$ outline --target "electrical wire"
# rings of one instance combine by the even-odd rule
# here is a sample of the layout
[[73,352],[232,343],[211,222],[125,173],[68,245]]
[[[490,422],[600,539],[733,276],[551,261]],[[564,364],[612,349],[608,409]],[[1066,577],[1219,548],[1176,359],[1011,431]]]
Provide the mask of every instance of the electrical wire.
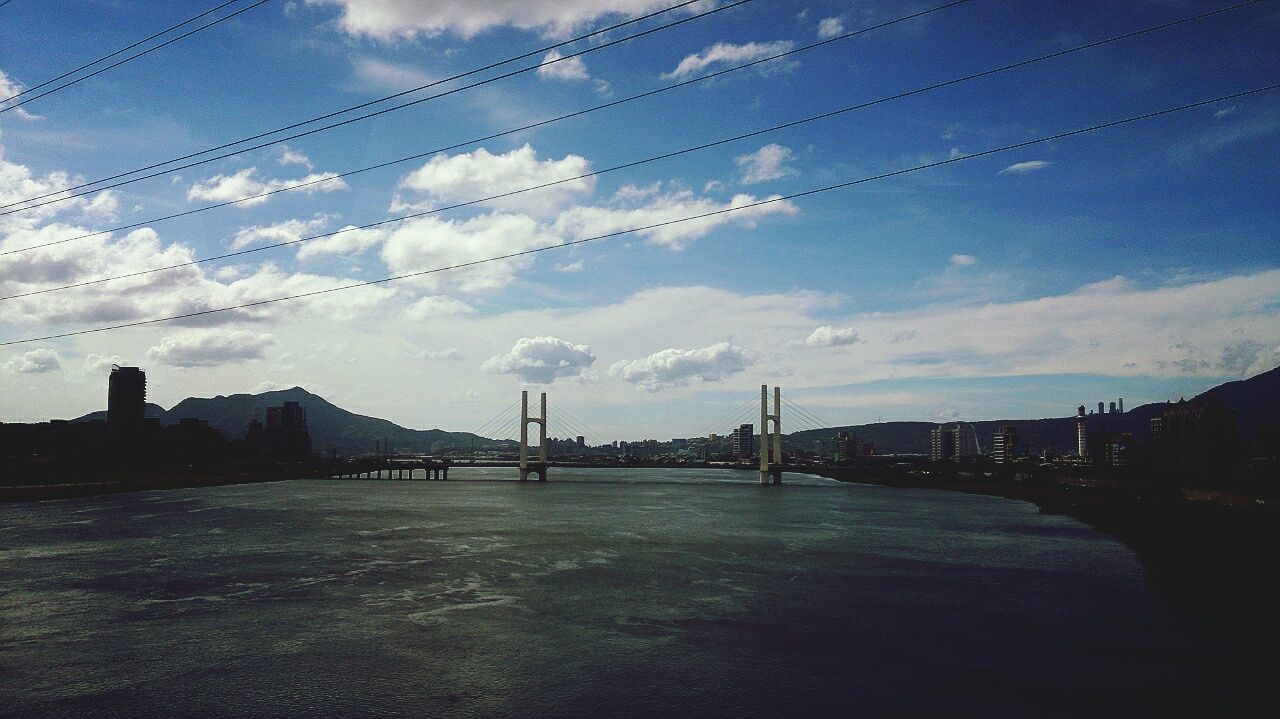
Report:
[[548,245],[486,258],[376,279],[229,306],[42,336],[0,342],[1,347],[123,329],[246,309],[365,287],[369,287],[421,276],[456,270],[632,234],[720,215],[724,215],[864,184],[1067,138],[1280,89],[1277,83],[1075,129],[936,161],[930,162],[754,202],[566,242],[554,245]]

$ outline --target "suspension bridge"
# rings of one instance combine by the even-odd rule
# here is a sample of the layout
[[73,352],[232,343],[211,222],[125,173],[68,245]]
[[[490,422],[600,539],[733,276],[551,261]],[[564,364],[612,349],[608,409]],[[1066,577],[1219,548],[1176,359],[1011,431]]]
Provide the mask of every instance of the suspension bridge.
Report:
[[[533,405],[528,390],[521,392],[520,397],[473,430],[472,434],[489,440],[487,445],[468,447],[468,455],[447,457],[387,456],[359,459],[346,464],[336,478],[447,481],[449,467],[462,463],[473,466],[515,466],[519,481],[547,482],[552,466],[600,466],[601,460],[622,462],[644,456],[658,440],[637,442],[609,441],[604,434],[565,408],[550,402],[546,392],[541,392]],[[674,439],[670,441],[700,448],[703,461],[712,453],[729,460],[716,463],[740,468],[757,467],[759,484],[782,484],[784,472],[798,470],[794,449],[789,457],[783,450],[784,421],[791,431],[831,430],[833,425],[783,395],[781,387],[762,385],[759,397],[751,397],[719,417],[690,439]],[[509,457],[514,444],[515,460]]]

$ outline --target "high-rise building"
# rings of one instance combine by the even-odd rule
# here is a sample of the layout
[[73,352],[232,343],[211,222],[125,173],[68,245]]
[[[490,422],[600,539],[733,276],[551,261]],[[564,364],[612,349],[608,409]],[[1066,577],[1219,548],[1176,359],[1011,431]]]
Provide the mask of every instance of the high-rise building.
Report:
[[1011,462],[1015,459],[1018,440],[1016,428],[1011,426],[1006,426],[999,429],[993,437],[993,457],[995,462],[1003,464]]
[[112,436],[121,437],[136,435],[141,429],[145,413],[146,385],[145,373],[139,367],[125,367],[114,365],[110,373],[107,417],[108,431]]
[[276,459],[294,461],[308,458],[311,453],[311,444],[305,408],[295,401],[286,401],[283,405],[266,407],[266,425],[264,435],[269,453]]
[[1184,472],[1202,470],[1231,461],[1236,447],[1236,429],[1233,417],[1222,402],[1214,398],[1167,403],[1161,415],[1150,420],[1151,437],[1156,461],[1164,467]]
[[731,451],[735,457],[751,457],[754,453],[753,448],[754,428],[754,424],[741,424],[737,429],[731,431],[730,436],[730,443]]
[[862,447],[860,439],[856,434],[852,435],[846,432],[840,432],[832,441],[831,455],[834,462],[841,462],[850,460],[860,456]]
[[1109,414],[1117,414],[1117,409],[1116,402],[1112,401],[1109,405]]
[[577,449],[585,449],[585,438],[581,435],[577,435],[575,442]]
[[1077,456],[1084,457],[1087,455],[1087,423],[1085,407],[1082,405],[1078,407],[1078,412],[1076,420],[1077,432]]
[[1097,414],[1100,415],[1104,414],[1104,403],[1100,400],[1097,405]]
[[931,434],[931,458],[935,461],[954,461],[978,454],[978,446],[976,433],[972,425],[966,422],[954,422],[933,428]]
[[1120,413],[1123,414],[1124,412],[1124,405],[1123,398],[1119,398],[1118,403],[1118,408]]

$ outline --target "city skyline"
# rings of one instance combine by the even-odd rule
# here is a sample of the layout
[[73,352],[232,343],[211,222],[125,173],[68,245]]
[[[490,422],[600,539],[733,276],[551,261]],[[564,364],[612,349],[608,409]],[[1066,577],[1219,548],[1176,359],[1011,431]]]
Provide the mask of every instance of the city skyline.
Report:
[[[449,273],[208,318],[0,348],[0,379],[7,422],[76,416],[105,407],[104,380],[112,362],[145,367],[159,402],[299,385],[355,411],[419,428],[473,429],[522,388],[552,391],[599,430],[622,438],[664,425],[678,438],[712,421],[762,383],[777,384],[839,426],[888,419],[939,421],[1070,415],[1082,400],[1124,396],[1130,406],[1184,396],[1280,365],[1280,253],[1273,199],[1280,107],[1273,92],[749,211]],[[1248,89],[1269,80],[1280,16],[1264,3],[1027,68],[661,162],[482,205],[139,280],[0,301],[4,341],[263,299],[534,248],[797,192]],[[1223,7],[1210,3],[1044,7],[974,0],[848,40],[598,114],[461,148],[382,171],[168,221],[0,258],[0,289],[7,296],[363,224],[618,165]],[[422,84],[665,6],[650,2],[531,4],[527,9],[451,7],[429,17],[406,5],[378,14],[366,0],[272,3],[75,87],[0,114],[0,198],[5,204]],[[921,10],[899,4],[755,2],[422,106],[39,210],[0,216],[0,251],[15,250],[257,193],[539,121]],[[137,37],[139,29],[187,17],[185,6],[44,8],[24,2],[6,8],[0,34],[10,49],[37,23],[66,43],[0,56],[0,96],[8,96]],[[692,6],[636,26],[647,28],[706,9]],[[77,39],[105,26],[93,44]]]

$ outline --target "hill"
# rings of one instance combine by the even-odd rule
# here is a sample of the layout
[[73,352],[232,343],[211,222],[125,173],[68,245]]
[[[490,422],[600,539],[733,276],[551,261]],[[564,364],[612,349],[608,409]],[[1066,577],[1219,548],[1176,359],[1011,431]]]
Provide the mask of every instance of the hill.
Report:
[[[299,387],[254,394],[238,394],[208,398],[187,398],[168,410],[149,404],[147,416],[159,418],[165,424],[175,423],[184,417],[203,420],[229,438],[236,439],[244,436],[251,419],[265,420],[266,407],[280,405],[287,401],[297,402],[305,408],[313,447],[318,454],[338,453],[357,453],[373,451],[376,442],[386,442],[397,452],[430,452],[448,448],[490,444],[494,441],[466,432],[448,432],[440,429],[416,430],[403,427],[387,420],[353,413]],[[93,412],[74,421],[105,419],[105,412]]]
[[[1248,379],[1224,383],[1197,395],[1197,399],[1213,398],[1222,402],[1233,415],[1242,435],[1247,438],[1280,422],[1276,412],[1276,401],[1280,396],[1280,366]],[[829,439],[836,432],[844,431],[857,434],[864,442],[874,442],[879,452],[895,454],[925,454],[929,453],[930,431],[936,424],[927,422],[890,422],[797,432],[787,436],[787,446],[813,450],[814,443]],[[1020,441],[1030,448],[1073,452],[1076,446],[1076,424],[1074,415],[1058,418],[992,420],[972,422],[981,445],[986,451],[997,428],[1008,426],[1016,427]],[[1133,408],[1122,414],[1090,415],[1090,431],[1128,432],[1141,439],[1149,435],[1150,419],[1163,412],[1164,403],[1152,403]]]

